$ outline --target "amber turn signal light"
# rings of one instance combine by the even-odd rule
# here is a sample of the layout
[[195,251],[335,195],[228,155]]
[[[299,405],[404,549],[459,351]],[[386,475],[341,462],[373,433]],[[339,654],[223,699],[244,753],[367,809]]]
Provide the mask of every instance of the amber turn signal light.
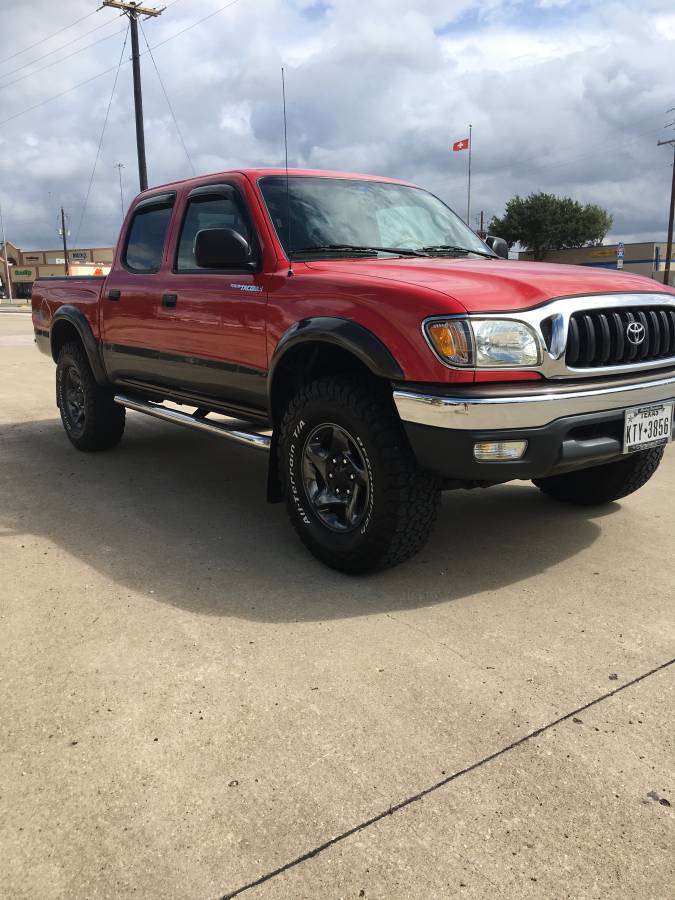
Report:
[[427,335],[437,353],[444,359],[456,365],[465,366],[472,364],[472,348],[467,323],[461,319],[451,320],[430,323],[427,328]]

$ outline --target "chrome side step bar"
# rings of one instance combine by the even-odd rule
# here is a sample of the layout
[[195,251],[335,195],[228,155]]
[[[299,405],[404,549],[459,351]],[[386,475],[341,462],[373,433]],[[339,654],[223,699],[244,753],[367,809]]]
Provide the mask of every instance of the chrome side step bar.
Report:
[[143,413],[158,419],[181,425],[229,439],[239,444],[258,449],[268,451],[271,444],[271,438],[266,435],[242,430],[228,424],[212,421],[205,417],[199,417],[195,415],[166,407],[161,404],[129,397],[118,393],[114,398],[115,402],[129,409]]

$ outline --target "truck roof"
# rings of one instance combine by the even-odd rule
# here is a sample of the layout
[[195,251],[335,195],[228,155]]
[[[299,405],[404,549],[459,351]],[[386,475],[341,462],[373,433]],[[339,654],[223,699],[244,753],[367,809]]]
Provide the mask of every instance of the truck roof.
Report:
[[[214,177],[229,176],[236,174],[245,176],[254,182],[264,176],[285,176],[287,170],[283,167],[243,167],[235,169],[201,175],[153,186],[147,189],[143,194],[178,186],[195,184],[195,186],[205,182],[211,182]],[[325,177],[386,182],[412,186],[411,182],[384,176],[339,171],[299,168],[288,168],[289,176],[306,176]]]

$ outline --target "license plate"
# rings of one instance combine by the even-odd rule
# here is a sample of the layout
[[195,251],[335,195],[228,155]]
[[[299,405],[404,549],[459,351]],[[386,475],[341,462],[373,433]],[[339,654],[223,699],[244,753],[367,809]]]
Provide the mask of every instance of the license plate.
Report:
[[628,453],[646,449],[664,444],[672,439],[673,415],[673,404],[660,404],[626,410],[625,417],[623,452]]

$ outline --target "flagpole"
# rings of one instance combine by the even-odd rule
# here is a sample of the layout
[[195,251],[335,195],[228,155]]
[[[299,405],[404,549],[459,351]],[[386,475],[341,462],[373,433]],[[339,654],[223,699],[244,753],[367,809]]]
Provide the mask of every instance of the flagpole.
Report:
[[468,172],[468,184],[467,207],[467,215],[466,224],[470,227],[471,188],[471,165],[472,143],[472,126],[470,123],[469,128],[469,149]]

